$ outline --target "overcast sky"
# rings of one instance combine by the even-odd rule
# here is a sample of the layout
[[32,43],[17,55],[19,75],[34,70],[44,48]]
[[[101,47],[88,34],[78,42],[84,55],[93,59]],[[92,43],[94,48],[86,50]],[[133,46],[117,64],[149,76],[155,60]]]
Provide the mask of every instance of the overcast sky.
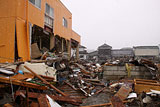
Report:
[[105,43],[111,46],[113,47],[111,48],[117,49],[125,47],[129,47],[143,45],[156,45],[160,44],[160,0],[61,0],[70,11],[71,11],[72,15],[72,20],[73,22],[72,27],[77,33],[81,35],[81,44],[85,46],[89,49],[97,49],[97,47]]

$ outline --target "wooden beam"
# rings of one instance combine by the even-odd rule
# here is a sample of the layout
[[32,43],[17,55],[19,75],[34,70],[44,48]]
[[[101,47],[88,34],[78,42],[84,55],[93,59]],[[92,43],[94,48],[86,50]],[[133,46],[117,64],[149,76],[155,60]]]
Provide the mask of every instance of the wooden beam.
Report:
[[77,63],[74,64],[79,67],[81,69],[81,73],[82,72],[86,74],[91,75],[91,73],[86,71],[83,65],[80,65]]
[[28,70],[38,78],[42,81],[44,82],[42,83],[44,83],[50,87],[51,88],[55,90],[59,93],[63,95],[64,96],[68,96],[61,91],[48,82],[40,76],[33,71],[29,68],[27,66],[23,66]]
[[[82,100],[75,98],[61,96],[47,95],[56,101],[59,101],[71,103],[78,103],[76,104],[80,103],[78,104],[82,103]],[[28,92],[28,97],[31,98],[39,98],[41,96],[46,96],[46,94],[36,93],[32,92]],[[17,96],[22,95],[20,93],[26,94],[25,93],[27,92],[24,90],[19,90],[21,91],[16,91],[15,95]]]

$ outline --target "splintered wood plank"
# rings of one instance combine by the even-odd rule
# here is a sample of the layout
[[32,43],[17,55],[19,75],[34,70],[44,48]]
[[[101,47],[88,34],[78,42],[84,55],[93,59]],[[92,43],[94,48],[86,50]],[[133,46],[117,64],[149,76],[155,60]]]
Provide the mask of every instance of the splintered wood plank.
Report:
[[112,107],[125,107],[121,99],[117,96],[113,96],[111,99]]
[[[160,83],[157,82],[159,81],[156,81],[152,80],[152,81],[140,79],[136,79],[134,80],[135,90],[136,93],[146,92],[150,92],[152,90],[150,89],[155,90],[156,90],[160,91]],[[154,82],[153,83],[153,81],[154,81]]]
[[30,105],[30,107],[39,107],[39,104],[36,102],[32,102]]
[[119,90],[115,95],[116,96],[118,96],[122,101],[127,98],[127,97],[132,90],[129,86],[122,86]]

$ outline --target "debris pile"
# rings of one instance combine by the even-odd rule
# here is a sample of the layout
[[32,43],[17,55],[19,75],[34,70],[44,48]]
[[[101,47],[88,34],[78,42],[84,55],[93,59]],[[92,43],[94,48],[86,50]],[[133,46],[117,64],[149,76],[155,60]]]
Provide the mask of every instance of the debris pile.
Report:
[[[75,107],[79,106],[84,107],[93,107],[108,106],[112,105],[114,107],[137,106],[156,106],[160,105],[159,101],[160,97],[160,93],[159,72],[159,65],[154,63],[147,60],[141,59],[143,60],[137,62],[142,65],[153,71],[157,80],[132,79],[123,79],[116,81],[103,81],[103,66],[106,64],[102,65],[97,63],[77,62],[69,61],[65,58],[61,56],[57,56],[47,53],[39,60],[33,60],[29,62],[22,62],[12,63],[0,64],[0,106],[13,107],[11,106],[18,107],[70,107]],[[100,100],[104,98],[106,100]],[[131,62],[134,64],[134,61]]]

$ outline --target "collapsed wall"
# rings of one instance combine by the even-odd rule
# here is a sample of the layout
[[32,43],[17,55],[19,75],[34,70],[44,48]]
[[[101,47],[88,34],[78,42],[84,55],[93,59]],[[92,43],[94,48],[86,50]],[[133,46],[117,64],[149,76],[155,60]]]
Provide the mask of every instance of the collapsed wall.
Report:
[[[106,80],[116,80],[124,77],[128,77],[128,73],[126,67],[127,66],[104,66],[103,69],[104,73],[103,71],[103,79]],[[149,70],[143,66],[131,66],[131,68],[130,72],[131,76],[130,78],[136,78],[147,79],[151,79],[152,77],[152,76]]]

